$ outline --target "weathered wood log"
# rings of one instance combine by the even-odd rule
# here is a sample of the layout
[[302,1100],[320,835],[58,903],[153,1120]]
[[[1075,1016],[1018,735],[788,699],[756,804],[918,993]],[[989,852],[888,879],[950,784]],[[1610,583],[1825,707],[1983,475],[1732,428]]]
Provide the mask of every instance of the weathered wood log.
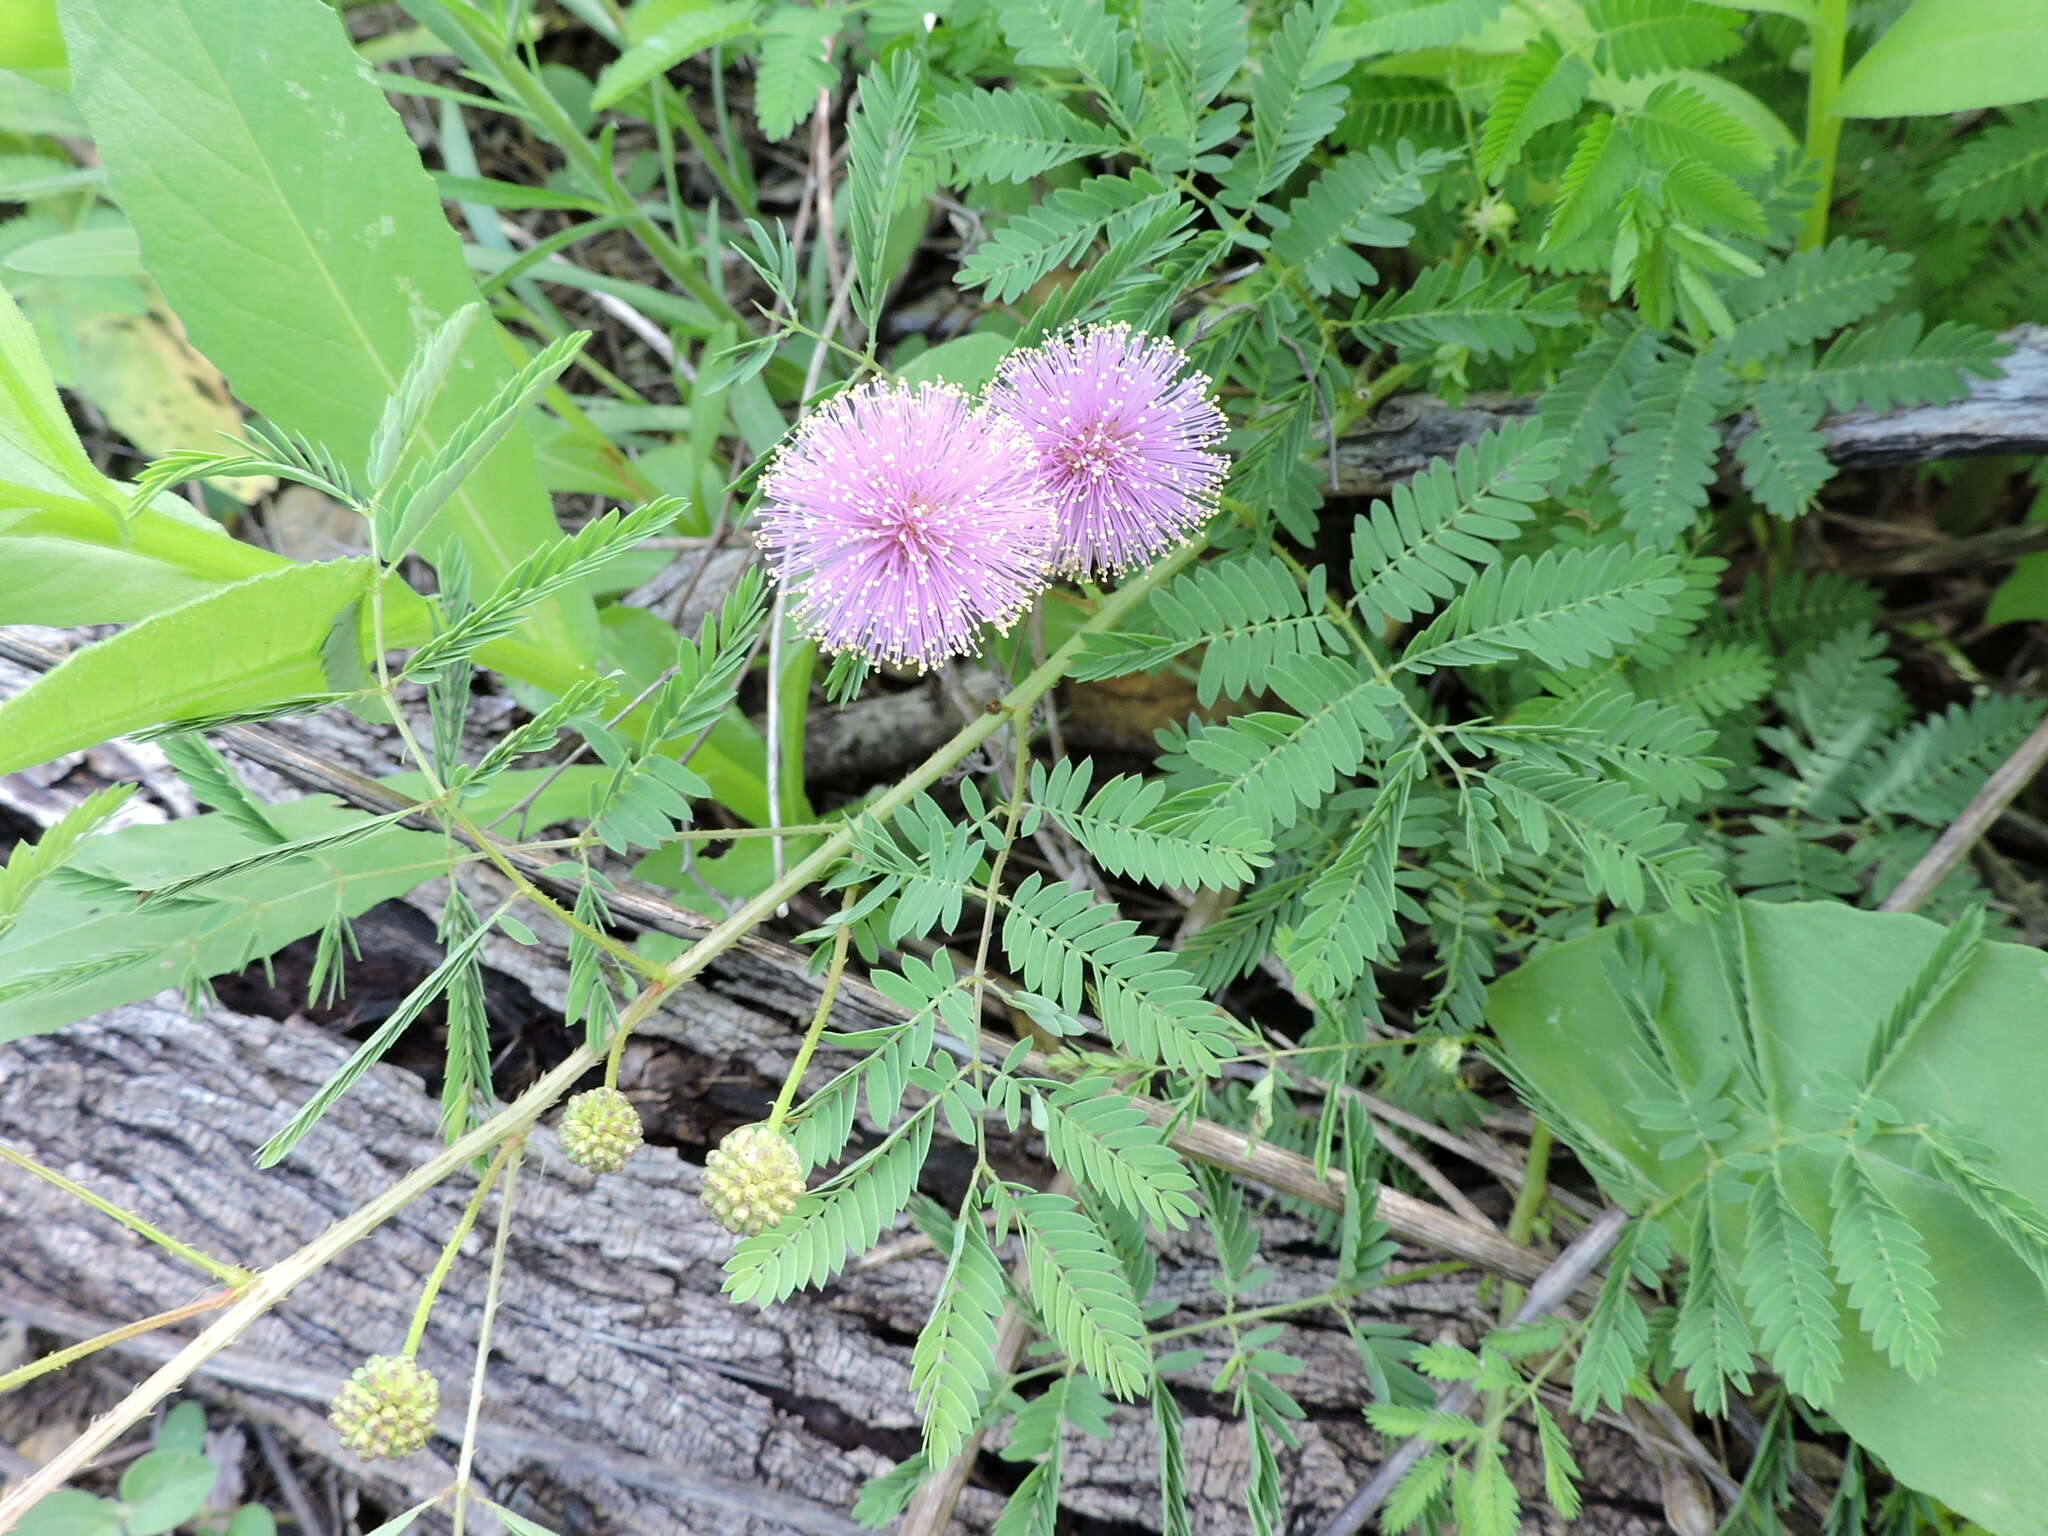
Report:
[[[1820,425],[1827,456],[1841,468],[1864,468],[1978,455],[2027,455],[2048,452],[2048,326],[2028,324],[2003,333],[2013,348],[1998,377],[1972,380],[1967,397],[1955,403],[1878,412],[1860,411],[1830,416]],[[1350,495],[1378,495],[1440,458],[1509,421],[1525,418],[1534,406],[1527,397],[1476,395],[1454,408],[1428,395],[1401,395],[1385,401],[1372,424],[1354,429],[1334,445],[1335,490]],[[1746,419],[1729,422],[1724,435],[1730,449],[1751,429]]]
[[[652,1144],[620,1174],[598,1181],[568,1165],[545,1130],[529,1142],[496,1329],[477,1471],[487,1491],[560,1530],[843,1534],[859,1483],[916,1447],[907,1359],[942,1269],[930,1252],[901,1252],[764,1314],[720,1296],[720,1265],[732,1242],[699,1208],[697,1149]],[[128,1006],[54,1035],[18,1042],[0,1057],[0,1136],[217,1256],[254,1266],[274,1261],[435,1150],[436,1105],[414,1076],[375,1068],[279,1169],[255,1170],[252,1149],[345,1058],[346,1046],[310,1024],[209,1010],[197,1019],[155,1001]],[[305,1286],[217,1363],[213,1383],[320,1455],[341,1458],[320,1407],[350,1365],[401,1342],[418,1287],[467,1195],[459,1183],[435,1191]],[[187,1302],[209,1287],[202,1275],[11,1168],[0,1174],[0,1311],[67,1332],[104,1327]],[[1307,1364],[1292,1383],[1311,1415],[1286,1463],[1292,1521],[1303,1529],[1334,1508],[1369,1471],[1378,1450],[1358,1415],[1364,1376],[1343,1332],[1308,1319],[1285,1341]],[[1095,1531],[1156,1529],[1157,1495],[1146,1415],[1124,1410],[1110,1439],[1069,1445],[1065,1501]],[[1181,1383],[1197,1530],[1238,1532],[1246,1467],[1243,1432],[1195,1372]],[[479,1313],[487,1234],[456,1265],[421,1354],[449,1392],[444,1429],[456,1433]],[[1596,1430],[1582,1437],[1599,1530],[1654,1531],[1654,1477],[1625,1438]],[[700,1114],[673,1115],[702,1072],[746,1065],[658,1041],[626,1080],[649,1107],[656,1142],[695,1130]],[[1315,1293],[1330,1263],[1301,1222],[1269,1214],[1261,1225],[1275,1277],[1257,1301]],[[1180,1303],[1179,1322],[1213,1315],[1212,1264],[1197,1237],[1164,1243],[1157,1294]],[[1385,1293],[1423,1337],[1463,1325],[1474,1301],[1471,1281],[1452,1277]],[[393,1503],[431,1497],[449,1484],[455,1443],[446,1436],[420,1456],[372,1474]],[[958,1509],[964,1529],[984,1529],[1016,1471],[989,1455]],[[783,1032],[785,1020],[723,1009],[733,1043]]]

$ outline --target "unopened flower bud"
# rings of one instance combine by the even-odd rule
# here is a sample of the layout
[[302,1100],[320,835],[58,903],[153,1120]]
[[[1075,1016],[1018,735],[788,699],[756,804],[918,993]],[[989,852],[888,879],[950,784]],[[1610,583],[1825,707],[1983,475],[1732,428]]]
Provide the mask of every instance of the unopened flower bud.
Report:
[[422,1449],[432,1436],[440,1402],[439,1382],[410,1356],[373,1356],[357,1368],[330,1405],[329,1418],[343,1445],[365,1459],[406,1457]]
[[806,1187],[801,1157],[789,1137],[762,1122],[742,1127],[728,1134],[706,1159],[701,1192],[705,1206],[724,1229],[742,1235],[755,1235],[778,1225],[791,1213]]
[[573,1096],[564,1110],[558,1130],[558,1140],[566,1156],[577,1165],[599,1173],[617,1172],[642,1144],[643,1132],[639,1115],[625,1096],[615,1088],[601,1087]]
[[1513,204],[1498,196],[1489,196],[1468,211],[1465,217],[1466,226],[1482,243],[1490,245],[1504,243],[1513,232],[1519,220],[1519,214]]

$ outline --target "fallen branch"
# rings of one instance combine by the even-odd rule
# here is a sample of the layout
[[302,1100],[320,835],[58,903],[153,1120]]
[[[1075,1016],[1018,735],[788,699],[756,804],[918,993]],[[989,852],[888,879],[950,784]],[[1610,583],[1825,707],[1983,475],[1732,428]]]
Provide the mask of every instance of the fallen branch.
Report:
[[1961,812],[1879,906],[1885,912],[1914,912],[1926,900],[2048,761],[2048,718],[2044,718],[1988,779]]
[[[2003,334],[2012,347],[1999,377],[1972,380],[1967,397],[1951,404],[1909,407],[1887,412],[1859,411],[1827,417],[1820,428],[1828,458],[1841,468],[1866,468],[1981,455],[2027,455],[2048,452],[2048,326],[2022,325]],[[1455,407],[1428,395],[1401,395],[1386,401],[1371,424],[1354,428],[1336,443],[1332,458],[1336,491],[1348,495],[1376,495],[1502,425],[1531,415],[1535,403],[1526,397],[1478,395]],[[1724,428],[1725,446],[1731,450],[1752,427],[1740,418]]]
[[[1185,1155],[1257,1181],[1281,1193],[1339,1212],[1345,1207],[1343,1175],[1318,1176],[1309,1160],[1204,1120],[1179,1120],[1171,1124],[1168,1140]],[[1379,1213],[1396,1237],[1524,1282],[1541,1273],[1547,1261],[1543,1254],[1404,1193],[1382,1186]],[[328,793],[360,808],[384,815],[416,803],[370,778],[340,766],[272,727],[237,725],[211,733],[226,749],[311,789]],[[820,983],[801,950],[752,930],[731,943],[725,962],[766,972],[779,986],[797,989],[814,998]],[[711,930],[701,917],[643,888],[623,882],[606,899],[613,916],[625,923],[695,940]],[[876,1022],[899,1022],[905,1015],[901,1007],[863,978],[848,973],[841,982],[842,1004]],[[536,884],[573,900],[574,887],[547,874],[554,861],[494,842],[495,850]],[[40,672],[62,661],[61,652],[0,634],[0,657]],[[1174,1118],[1165,1105],[1138,1101],[1163,1126]],[[989,1033],[983,1045],[999,1059],[1007,1043]],[[472,848],[481,844],[458,829],[452,835]],[[841,1021],[841,1028],[860,1028],[865,1021]]]
[[[846,1273],[765,1313],[720,1295],[721,1267],[734,1242],[700,1208],[700,1168],[674,1148],[650,1144],[622,1171],[597,1181],[569,1166],[545,1127],[531,1136],[479,1440],[478,1477],[484,1492],[523,1494],[514,1509],[558,1530],[580,1529],[579,1511],[602,1509],[615,1527],[649,1536],[725,1530],[839,1536],[857,1488],[918,1446],[908,1340],[922,1325],[947,1260],[930,1250]],[[283,1165],[260,1171],[249,1157],[288,1107],[311,1093],[345,1057],[348,1045],[307,1022],[141,1002],[64,1031],[12,1044],[0,1083],[0,1132],[131,1208],[195,1235],[244,1233],[231,1256],[254,1267],[284,1257],[402,1173],[439,1154],[438,1106],[409,1072],[375,1067]],[[432,1264],[470,1188],[459,1173],[199,1366],[219,1391],[318,1457],[347,1464],[323,1418],[323,1403],[350,1367],[403,1338],[420,1274]],[[9,1168],[0,1172],[10,1249],[0,1265],[0,1311],[77,1338],[190,1299],[205,1277]],[[1336,1509],[1378,1461],[1373,1436],[1354,1411],[1359,1366],[1350,1336],[1313,1310],[1299,1314],[1285,1347],[1305,1363],[1290,1385],[1309,1412],[1302,1453],[1286,1464],[1289,1505],[1309,1522]],[[453,1384],[465,1377],[481,1316],[487,1250],[459,1257],[422,1346],[422,1361],[444,1381],[445,1431],[420,1457],[366,1468],[381,1503],[400,1508],[449,1486],[462,1419]],[[1062,1501],[1068,1517],[1140,1527],[1157,1521],[1157,1473],[1145,1414],[1117,1414],[1111,1440],[1081,1439],[1069,1448]],[[1192,1492],[1195,1530],[1240,1531],[1247,1451],[1229,1402],[1207,1396],[1208,1372],[1179,1373],[1191,1460],[1206,1469]],[[1328,1285],[1328,1262],[1305,1222],[1271,1210],[1258,1215],[1272,1299],[1313,1296]],[[1376,1294],[1371,1315],[1434,1338],[1474,1307],[1478,1275],[1421,1280]],[[1154,1297],[1178,1302],[1177,1322],[1217,1318],[1223,1310],[1206,1241],[1162,1240]],[[1652,1496],[1654,1484],[1608,1431],[1573,1428],[1581,1457],[1628,1470],[1598,1492],[1622,1510]],[[985,1457],[962,1493],[952,1530],[984,1531],[1003,1503]],[[153,1370],[191,1345],[159,1332],[115,1347]],[[648,1120],[657,1133],[674,1122],[667,1095],[655,1095]],[[688,1077],[741,1069],[737,1061],[696,1059]],[[767,1014],[755,1026],[764,1037],[782,1025]]]

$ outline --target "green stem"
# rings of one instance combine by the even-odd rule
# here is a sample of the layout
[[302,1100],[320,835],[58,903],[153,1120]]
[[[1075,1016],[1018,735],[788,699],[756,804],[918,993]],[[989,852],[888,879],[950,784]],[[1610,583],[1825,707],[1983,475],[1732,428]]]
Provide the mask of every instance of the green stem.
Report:
[[[1512,1241],[1527,1245],[1541,1205],[1547,1193],[1550,1159],[1554,1139],[1550,1128],[1540,1119],[1534,1123],[1525,1164],[1525,1176],[1512,1208],[1505,1235]],[[1501,1317],[1504,1324],[1510,1321],[1520,1307],[1524,1296],[1523,1288],[1510,1282],[1503,1285]]]
[[[842,921],[835,936],[831,957],[814,1016],[776,1098],[767,1121],[768,1130],[779,1133],[786,1119],[793,1100],[829,1019],[848,957],[852,928],[852,922]],[[852,904],[850,895],[845,907],[850,908]]]
[[476,1345],[464,1434],[456,1472],[452,1536],[463,1536],[465,1511],[468,1499],[495,1316],[502,1291],[502,1279],[512,1220],[520,1162],[524,1144],[523,1138],[516,1138],[507,1146],[512,1156],[506,1172]]
[[474,1226],[489,1192],[507,1161],[523,1144],[523,1138],[515,1136],[506,1142],[481,1178],[457,1225],[446,1242],[433,1270],[426,1281],[414,1313],[402,1353],[409,1358],[417,1353],[439,1291],[463,1243]]
[[1421,372],[1422,366],[1419,362],[1404,362],[1388,367],[1376,376],[1367,387],[1360,391],[1358,401],[1349,414],[1354,419],[1362,419],[1369,416],[1382,403],[1411,379]]
[[225,1290],[205,1296],[179,1307],[128,1323],[72,1345],[59,1349],[6,1373],[0,1373],[0,1398],[39,1377],[51,1373],[103,1349],[225,1306],[235,1298],[234,1290]]
[[174,1256],[204,1270],[229,1287],[239,1287],[254,1278],[248,1270],[215,1259],[193,1248],[93,1191],[1,1142],[0,1158],[34,1175],[155,1244]]
[[1835,109],[1840,90],[1848,26],[1849,0],[1817,0],[1815,15],[1810,28],[1811,57],[1807,106],[1805,157],[1819,169],[1820,184],[1807,214],[1799,243],[1802,249],[1817,248],[1826,242],[1842,122]]
[[1302,1298],[1269,1304],[1152,1333],[1151,1337],[1155,1345],[1166,1340],[1189,1336],[1228,1325],[1235,1325],[1327,1306],[1334,1306],[1344,1299],[1344,1294],[1333,1290]]
[[659,971],[659,966],[616,937],[581,920],[534,884],[512,862],[498,843],[455,806],[451,800],[444,809],[451,822],[498,870],[515,888],[523,898],[611,956],[623,966],[645,979],[652,979]]

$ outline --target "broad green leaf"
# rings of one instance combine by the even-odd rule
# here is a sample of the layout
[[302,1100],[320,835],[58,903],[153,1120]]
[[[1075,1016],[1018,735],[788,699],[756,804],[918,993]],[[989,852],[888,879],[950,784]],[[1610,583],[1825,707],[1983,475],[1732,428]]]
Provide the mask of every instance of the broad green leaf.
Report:
[[111,509],[119,505],[121,497],[88,458],[59,397],[34,330],[10,294],[0,288],[0,477],[26,486],[94,499]]
[[0,705],[0,772],[10,772],[140,729],[267,708],[290,699],[335,693],[323,664],[323,651],[339,625],[357,623],[358,604],[368,591],[374,568],[367,560],[292,566],[246,579],[149,619],[81,651]]
[[[215,812],[166,824],[136,826],[87,839],[68,863],[86,876],[81,880],[52,879],[36,888],[17,924],[0,941],[0,1043],[53,1029],[192,980],[232,971],[320,930],[333,916],[353,917],[448,870],[449,844],[441,835],[387,826],[362,839],[202,885],[185,901],[138,906],[138,895],[277,846]],[[538,788],[529,826],[574,817],[606,769],[577,765],[542,788],[545,769],[505,772],[464,803],[479,823],[501,815]],[[267,807],[266,815],[295,843],[326,836],[367,819],[365,813],[318,795]],[[399,775],[386,782],[401,793],[422,794],[426,785],[415,775]]]
[[1938,114],[2016,104],[2048,96],[2048,8],[2038,0],[1918,0],[1862,57],[1844,81],[1835,106],[1840,115],[1856,117]]
[[48,78],[49,72],[63,71],[65,65],[65,55],[55,13],[55,0],[6,0],[0,6],[0,68]]
[[[319,441],[346,463],[362,464],[386,399],[398,386],[414,353],[445,316],[477,297],[454,230],[403,126],[357,58],[338,16],[319,0],[161,0],[141,8],[120,0],[60,0],[78,93],[117,199],[140,237],[145,265],[201,350],[257,412]],[[435,520],[421,546],[432,557],[461,544],[479,585],[493,585],[526,552],[559,536],[525,433],[516,429],[494,450]],[[467,340],[414,448],[422,456],[443,446],[510,374],[497,340],[479,327]],[[563,592],[529,619],[524,635],[586,662],[595,648],[593,618],[581,593]]]
[[[203,977],[229,972],[318,930],[337,912],[350,918],[447,870],[448,844],[438,835],[387,828],[348,846],[281,863],[204,888],[205,900],[147,907],[108,884],[102,889],[54,882],[37,893],[20,923],[0,945],[0,1043],[61,1028],[77,1020]],[[261,851],[265,845],[217,814],[160,825],[136,826],[91,840],[75,863],[91,877],[143,889]],[[294,838],[317,836],[362,820],[363,814],[320,797],[273,807],[272,814]]]
[[139,620],[231,582],[283,567],[279,557],[227,537],[220,528],[169,495],[124,516],[129,491],[102,476],[85,453],[60,400],[34,332],[11,297],[0,289],[0,504],[19,512],[0,527],[0,623],[80,624]]
[[63,232],[19,246],[0,259],[0,266],[18,274],[72,278],[140,276],[143,271],[139,247],[134,230],[118,225]]
[[61,1490],[44,1498],[31,1508],[16,1528],[17,1536],[119,1536],[122,1529],[117,1505],[79,1490]]
[[198,1514],[218,1475],[215,1467],[202,1455],[187,1451],[158,1449],[138,1459],[123,1476],[120,1483],[120,1499],[129,1506],[122,1522],[130,1536],[161,1536]]
[[179,1451],[195,1454],[203,1454],[206,1430],[205,1411],[199,1401],[187,1400],[169,1410],[157,1426],[154,1446],[156,1450]]
[[[117,516],[87,502],[52,498],[24,517],[0,528],[0,624],[76,625],[142,620],[213,592],[230,583],[286,569],[289,563],[266,551],[149,508],[141,510],[126,524],[133,538],[124,546]],[[17,488],[0,486],[0,498]]]
[[0,866],[0,938],[4,938],[18,920],[32,893],[62,867],[84,840],[101,827],[133,795],[134,784],[117,784],[93,793],[33,840],[18,841]]
[[992,331],[979,331],[929,348],[897,368],[899,378],[912,382],[945,381],[972,392],[985,386],[1014,345],[1012,338]]
[[[2040,950],[1991,942],[1949,955],[1938,923],[1833,904],[1741,904],[1718,935],[1711,919],[1645,918],[1554,947],[1492,987],[1487,1010],[1510,1066],[1566,1136],[1600,1143],[1634,1183],[1673,1201],[1665,1218],[1675,1245],[1689,1249],[1709,1225],[1698,1220],[1706,1153],[1696,1146],[1660,1157],[1669,1136],[1646,1121],[1659,1092],[1604,961],[1631,931],[1665,978],[1652,1024],[1693,1088],[1712,1077],[1745,1085],[1722,1101],[1733,1126],[1714,1149],[1722,1156],[1776,1147],[1775,1155],[1725,1163],[1712,1192],[1715,1263],[1706,1268],[1716,1307],[1734,1306],[1738,1275],[1747,1324],[1711,1346],[1681,1317],[1687,1359],[1713,1355],[1738,1372],[1754,1328],[1772,1367],[1827,1395],[1827,1411],[1902,1480],[2001,1535],[2048,1531],[2048,1463],[2038,1451],[2048,1433],[2048,1154],[2048,1072],[2036,1041],[2048,994]],[[1874,1042],[1904,1001],[1916,1025],[1897,1040],[1874,1083],[1867,1076]],[[1754,1051],[1755,1089],[1743,1063]]]

